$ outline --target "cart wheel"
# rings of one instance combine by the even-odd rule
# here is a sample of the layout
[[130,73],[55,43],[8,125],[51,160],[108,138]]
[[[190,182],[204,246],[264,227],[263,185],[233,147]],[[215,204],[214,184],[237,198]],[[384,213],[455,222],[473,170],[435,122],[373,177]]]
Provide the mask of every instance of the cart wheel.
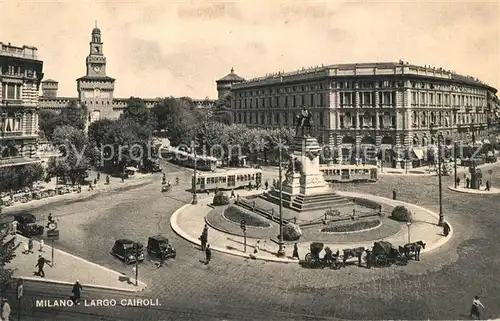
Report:
[[127,256],[124,261],[126,265],[127,264],[130,264],[130,260]]
[[337,270],[338,270],[342,267],[342,263],[336,261],[332,263],[331,268]]
[[307,253],[305,257],[305,261],[310,264],[314,261],[313,260],[311,253]]
[[400,260],[401,264],[403,265],[407,265],[408,263],[408,258],[406,256],[402,256]]

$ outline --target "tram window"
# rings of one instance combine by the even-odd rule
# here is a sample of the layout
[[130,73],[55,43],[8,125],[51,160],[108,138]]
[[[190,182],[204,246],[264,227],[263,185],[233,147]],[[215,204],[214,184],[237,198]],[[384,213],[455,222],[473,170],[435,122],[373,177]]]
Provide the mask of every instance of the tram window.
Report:
[[202,183],[202,179],[204,178],[198,178],[197,181],[197,185],[203,184]]
[[252,174],[252,180],[255,180],[255,174]]
[[221,181],[222,183],[226,183],[226,177],[221,177]]
[[248,177],[245,173],[244,177],[244,181],[247,181],[248,179]]

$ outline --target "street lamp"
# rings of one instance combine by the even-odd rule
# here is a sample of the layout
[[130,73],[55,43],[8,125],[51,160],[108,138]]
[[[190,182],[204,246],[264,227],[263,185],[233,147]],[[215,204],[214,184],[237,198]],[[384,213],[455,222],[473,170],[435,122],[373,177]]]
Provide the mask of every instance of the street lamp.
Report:
[[408,230],[408,244],[412,243],[411,242],[410,229],[412,223],[413,222],[410,221],[406,222],[406,223]]
[[457,164],[457,158],[459,155],[458,144],[456,141],[454,144],[454,187],[457,188],[458,186],[458,181]]
[[197,165],[196,146],[196,140],[194,143],[193,149],[194,165],[194,169],[192,185],[192,200],[191,204],[194,205],[198,204],[196,191],[197,175]]
[[442,137],[441,133],[439,133],[434,124],[431,124],[430,129],[432,135],[437,134],[438,148],[437,156],[438,170],[438,174],[439,196],[439,217],[438,226],[442,226],[444,222],[444,216],[442,206],[442,188],[441,157],[441,141]]
[[279,213],[280,227],[280,231],[278,243],[279,247],[277,254],[278,257],[284,257],[285,255],[284,245],[283,240],[283,218],[282,207],[283,199],[282,190],[283,186],[282,181],[282,150],[281,137],[279,140],[279,189],[280,187],[279,196],[280,199],[279,204]]

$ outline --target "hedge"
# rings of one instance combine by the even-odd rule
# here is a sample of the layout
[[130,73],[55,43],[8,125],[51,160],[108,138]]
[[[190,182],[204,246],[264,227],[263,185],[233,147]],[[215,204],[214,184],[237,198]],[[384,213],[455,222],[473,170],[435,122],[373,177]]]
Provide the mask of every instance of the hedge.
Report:
[[271,227],[270,223],[263,218],[256,216],[259,214],[252,214],[243,209],[240,208],[234,205],[232,205],[227,208],[223,211],[223,216],[229,220],[235,223],[240,224],[244,219],[247,226],[259,227]]
[[373,228],[379,225],[380,224],[380,220],[376,219],[371,219],[373,220],[366,220],[360,221],[348,222],[338,225],[328,226],[321,229],[321,232],[350,232],[363,230]]
[[403,206],[396,206],[392,211],[392,212],[390,217],[394,220],[401,222],[410,222],[412,219],[412,214],[410,210]]
[[222,192],[218,192],[213,198],[213,202],[212,205],[219,206],[228,205],[229,203],[229,198],[226,194]]
[[382,206],[378,203],[374,201],[368,199],[360,198],[354,198],[353,201],[355,204],[368,208],[376,210],[379,210],[381,207]]

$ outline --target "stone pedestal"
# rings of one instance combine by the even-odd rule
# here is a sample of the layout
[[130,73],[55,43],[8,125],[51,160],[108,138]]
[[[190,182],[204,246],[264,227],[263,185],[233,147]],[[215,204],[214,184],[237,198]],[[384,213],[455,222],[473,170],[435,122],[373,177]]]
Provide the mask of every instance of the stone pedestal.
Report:
[[[290,149],[290,153],[292,165],[288,170],[283,185],[282,193],[281,194],[284,206],[300,212],[323,209],[328,209],[334,207],[350,206],[351,202],[336,194],[330,190],[328,184],[324,179],[323,174],[319,169],[319,156],[321,149],[316,139],[311,137],[296,136],[293,141]],[[280,193],[279,189],[275,189],[264,196],[270,201],[279,204],[280,198]]]

